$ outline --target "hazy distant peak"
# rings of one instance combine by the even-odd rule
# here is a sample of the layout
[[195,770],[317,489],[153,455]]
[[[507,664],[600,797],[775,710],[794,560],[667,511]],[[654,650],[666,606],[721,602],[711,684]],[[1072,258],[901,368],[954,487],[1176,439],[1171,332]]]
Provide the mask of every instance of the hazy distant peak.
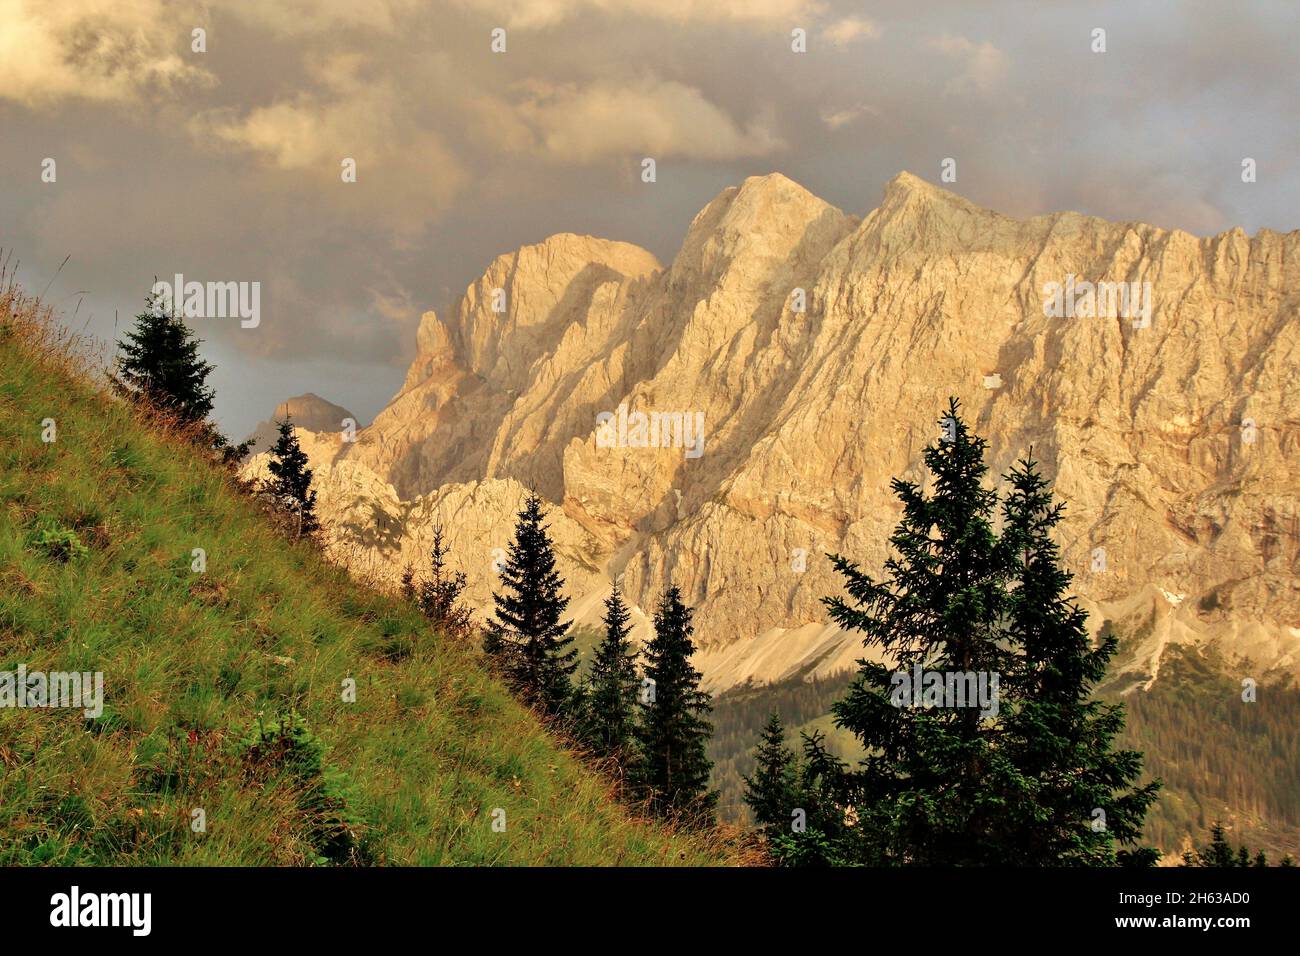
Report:
[[259,423],[249,438],[255,441],[249,454],[257,454],[270,448],[275,442],[278,433],[277,422],[288,417],[296,429],[315,432],[342,432],[345,420],[357,421],[350,411],[311,392],[300,395],[289,398],[277,405],[270,419]]

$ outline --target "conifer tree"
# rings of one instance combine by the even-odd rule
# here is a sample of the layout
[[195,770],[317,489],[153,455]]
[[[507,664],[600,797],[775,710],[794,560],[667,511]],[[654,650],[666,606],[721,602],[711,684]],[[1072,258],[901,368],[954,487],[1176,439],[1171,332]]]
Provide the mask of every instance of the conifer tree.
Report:
[[744,800],[754,814],[755,822],[769,838],[786,831],[790,828],[793,811],[799,809],[798,790],[798,768],[795,754],[786,744],[784,727],[778,713],[774,709],[763,728],[759,744],[755,752],[756,766],[753,776],[744,776],[745,789]]
[[882,864],[965,865],[999,862],[1005,793],[1014,773],[994,747],[995,725],[974,706],[922,707],[896,703],[894,673],[913,674],[917,666],[927,672],[1000,674],[1008,671],[1012,656],[1000,641],[1005,575],[997,563],[992,518],[996,495],[983,487],[985,441],[969,433],[954,399],[940,424],[942,437],[923,452],[933,491],[927,494],[914,483],[895,478],[891,486],[904,507],[901,520],[890,540],[894,553],[885,561],[883,582],[876,582],[849,559],[832,555],[833,566],[844,576],[852,604],[838,597],[825,600],[832,619],[843,628],[865,632],[867,645],[882,649],[896,661],[896,669],[866,659],[844,698],[833,706],[836,723],[859,738],[868,756],[838,782],[838,801],[855,809],[858,822],[853,835],[864,862]]
[[689,661],[694,652],[692,610],[683,604],[679,589],[674,585],[666,590],[657,608],[654,620],[655,635],[645,650],[647,690],[641,697],[641,717],[637,732],[640,754],[636,778],[653,811],[665,815],[677,814],[690,823],[711,823],[717,794],[707,789],[712,766],[705,749],[713,728],[706,717],[712,709],[710,696],[699,689],[701,675]]
[[502,591],[494,594],[495,617],[487,629],[483,648],[496,663],[505,677],[526,702],[551,715],[569,714],[573,703],[572,675],[578,666],[568,623],[561,620],[569,600],[562,595],[564,582],[555,568],[555,552],[543,522],[542,501],[536,494],[530,494],[517,520],[514,538],[501,571]]
[[[1251,859],[1248,849],[1242,844],[1235,853],[1226,835],[1226,830],[1221,822],[1215,821],[1211,827],[1211,841],[1205,848],[1200,850],[1192,849],[1183,854],[1183,866],[1192,867],[1211,867],[1222,868],[1251,866]],[[1257,861],[1256,865],[1266,866],[1266,860],[1262,862]],[[1260,858],[1265,857],[1261,851]]]
[[795,807],[788,825],[780,829],[774,828],[769,846],[771,854],[780,865],[795,867],[851,866],[879,855],[864,842],[856,810],[845,796],[844,784],[846,765],[827,750],[821,732],[815,731],[811,734],[803,734],[803,755],[794,796]]
[[[1016,664],[1001,682],[1009,703],[1003,725],[1007,750],[1018,773],[1034,783],[1015,792],[1022,799],[1009,803],[999,830],[1007,862],[1022,865],[1115,865],[1117,843],[1131,848],[1141,837],[1143,820],[1161,785],[1133,786],[1142,769],[1142,754],[1112,747],[1124,726],[1124,708],[1092,699],[1094,687],[1103,679],[1118,642],[1109,633],[1095,649],[1088,633],[1086,613],[1067,594],[1072,576],[1060,566],[1059,551],[1052,537],[1065,507],[1054,498],[1032,457],[1018,463],[1006,477],[1010,487],[1004,501],[1000,549],[1010,575],[1006,614],[1009,644],[1019,652]],[[1128,850],[1127,864],[1154,863],[1158,854],[1151,849]]]
[[134,400],[171,413],[183,424],[193,424],[204,421],[212,409],[214,392],[205,383],[214,366],[199,358],[198,347],[201,343],[174,312],[163,309],[157,296],[147,300],[146,309],[136,316],[136,325],[118,345],[122,354],[119,358],[117,383],[120,390]]
[[438,633],[455,638],[464,638],[472,629],[472,611],[460,605],[460,598],[467,585],[467,577],[462,571],[452,572],[446,567],[450,548],[445,544],[443,527],[440,522],[434,529],[434,540],[430,555],[430,568],[427,577],[418,579],[409,567],[402,576],[403,593],[416,604]]
[[1226,837],[1226,832],[1222,823],[1215,821],[1211,829],[1211,843],[1201,855],[1201,866],[1210,867],[1231,867],[1235,865],[1235,858],[1230,844]]
[[587,682],[587,692],[584,704],[584,738],[598,755],[625,760],[632,746],[639,684],[636,662],[637,654],[631,642],[631,613],[616,582],[605,602],[604,637],[596,650]]
[[311,488],[314,472],[308,467],[306,454],[301,450],[290,420],[286,418],[277,422],[278,440],[271,450],[271,461],[267,464],[272,479],[263,482],[262,490],[272,501],[276,510],[289,517],[295,537],[311,536],[320,529],[315,512],[316,492]]
[[[1064,595],[1069,583],[1050,535],[1061,514],[1031,461],[1006,476],[1012,489],[1003,510],[1004,532],[997,536],[991,523],[997,495],[984,487],[984,440],[970,433],[954,399],[940,423],[943,437],[924,451],[930,491],[898,479],[892,485],[904,508],[879,582],[846,558],[832,556],[851,600],[826,598],[831,618],[842,627],[865,632],[865,643],[893,658],[894,668],[865,659],[847,693],[833,708],[837,725],[853,732],[868,755],[855,769],[837,773],[815,740],[806,747],[805,764],[826,763],[815,791],[824,805],[845,810],[843,827],[827,814],[831,850],[823,858],[874,864],[967,865],[1008,864],[1149,865],[1156,853],[1134,845],[1159,784],[1135,788],[1142,755],[1111,748],[1123,724],[1123,711],[1090,701],[1114,648],[1112,640],[1093,650],[1087,637],[1085,615]],[[993,690],[993,701],[921,700],[905,691],[918,673],[956,682],[982,678]]]
[[191,433],[196,443],[218,453],[227,464],[235,464],[247,454],[252,442],[231,444],[207,419],[213,408],[214,390],[205,383],[215,367],[200,358],[198,348],[201,342],[174,312],[165,310],[158,295],[147,298],[145,310],[136,316],[136,324],[117,345],[120,352],[113,384],[118,393],[144,407],[171,416],[178,425]]

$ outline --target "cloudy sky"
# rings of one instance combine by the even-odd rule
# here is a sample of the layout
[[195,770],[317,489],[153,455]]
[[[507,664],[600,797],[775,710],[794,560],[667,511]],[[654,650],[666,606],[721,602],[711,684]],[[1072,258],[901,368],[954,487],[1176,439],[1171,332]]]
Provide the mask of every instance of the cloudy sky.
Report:
[[[194,321],[216,373],[218,420],[240,437],[286,396],[312,390],[370,420],[402,381],[421,311],[442,310],[500,253],[564,230],[634,241],[669,261],[694,214],[721,189],[752,175],[779,170],[844,210],[862,214],[877,205],[884,183],[903,168],[937,183],[943,158],[957,159],[956,193],[1017,217],[1066,209],[1209,234],[1233,227],[1300,229],[1299,4],[1294,0],[1176,2],[721,0],[180,0],[0,0],[0,246],[22,261],[18,276],[90,333],[111,341],[141,307],[155,276],[262,283],[262,323],[254,330],[217,318]],[[641,183],[640,162],[656,158],[657,183]],[[1244,157],[1257,161],[1257,183],[1241,182]],[[791,51],[793,29],[806,30],[807,53]],[[341,181],[345,158],[356,160],[356,183]],[[492,52],[493,29],[505,29],[505,53]],[[1106,52],[1092,52],[1097,28],[1105,29]],[[46,159],[55,159],[55,182],[41,179]],[[204,29],[206,51],[194,51],[194,29]]]

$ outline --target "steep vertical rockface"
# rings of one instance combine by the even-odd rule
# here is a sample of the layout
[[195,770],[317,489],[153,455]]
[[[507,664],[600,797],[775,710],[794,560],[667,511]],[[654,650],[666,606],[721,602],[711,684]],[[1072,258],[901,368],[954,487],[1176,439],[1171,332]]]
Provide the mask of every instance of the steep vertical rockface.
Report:
[[[696,605],[701,664],[713,687],[847,665],[858,653],[857,642],[824,626],[819,598],[839,589],[824,554],[839,551],[878,567],[897,513],[888,483],[894,475],[920,479],[920,450],[938,435],[936,420],[952,394],[989,445],[995,475],[1032,448],[1067,505],[1061,545],[1096,627],[1109,618],[1131,634],[1126,665],[1149,680],[1168,641],[1207,642],[1269,670],[1300,674],[1300,559],[1295,463],[1300,437],[1300,234],[1229,232],[1212,238],[1065,213],[1019,221],[998,215],[904,173],[890,182],[881,205],[861,220],[838,211],[781,175],[752,178],[718,196],[697,215],[669,268],[633,245],[562,234],[497,259],[444,320],[426,312],[405,388],[355,443],[312,446],[325,486],[321,511],[335,520],[337,554],[391,577],[426,548],[434,521],[445,522],[477,598],[487,603],[494,549],[507,544],[514,509],[529,486],[553,503],[552,524],[571,591],[587,605],[617,575],[643,607],[670,581]],[[603,447],[596,416],[626,410],[704,416],[702,455],[680,447]],[[1149,284],[1149,321],[1120,315],[1045,316],[1047,290],[1072,281]]]

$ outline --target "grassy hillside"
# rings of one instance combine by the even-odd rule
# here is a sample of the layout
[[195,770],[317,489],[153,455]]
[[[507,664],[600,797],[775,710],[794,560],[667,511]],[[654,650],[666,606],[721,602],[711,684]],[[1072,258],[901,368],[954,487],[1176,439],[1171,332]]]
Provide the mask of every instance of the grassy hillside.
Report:
[[[80,710],[0,708],[0,864],[301,864],[329,862],[395,864],[721,864],[741,861],[717,836],[679,835],[634,819],[612,800],[605,785],[563,749],[479,665],[475,651],[434,637],[411,608],[359,586],[305,545],[291,545],[275,534],[225,476],[179,442],[151,431],[126,407],[87,384],[28,304],[9,291],[0,297],[0,671],[103,671],[105,707],[101,718],[88,721]],[[191,570],[196,547],[206,551],[206,572]],[[356,681],[356,701],[345,703],[343,689],[346,678]],[[45,419],[54,419],[57,440],[42,442]],[[492,828],[497,809],[504,810],[504,833]]]

